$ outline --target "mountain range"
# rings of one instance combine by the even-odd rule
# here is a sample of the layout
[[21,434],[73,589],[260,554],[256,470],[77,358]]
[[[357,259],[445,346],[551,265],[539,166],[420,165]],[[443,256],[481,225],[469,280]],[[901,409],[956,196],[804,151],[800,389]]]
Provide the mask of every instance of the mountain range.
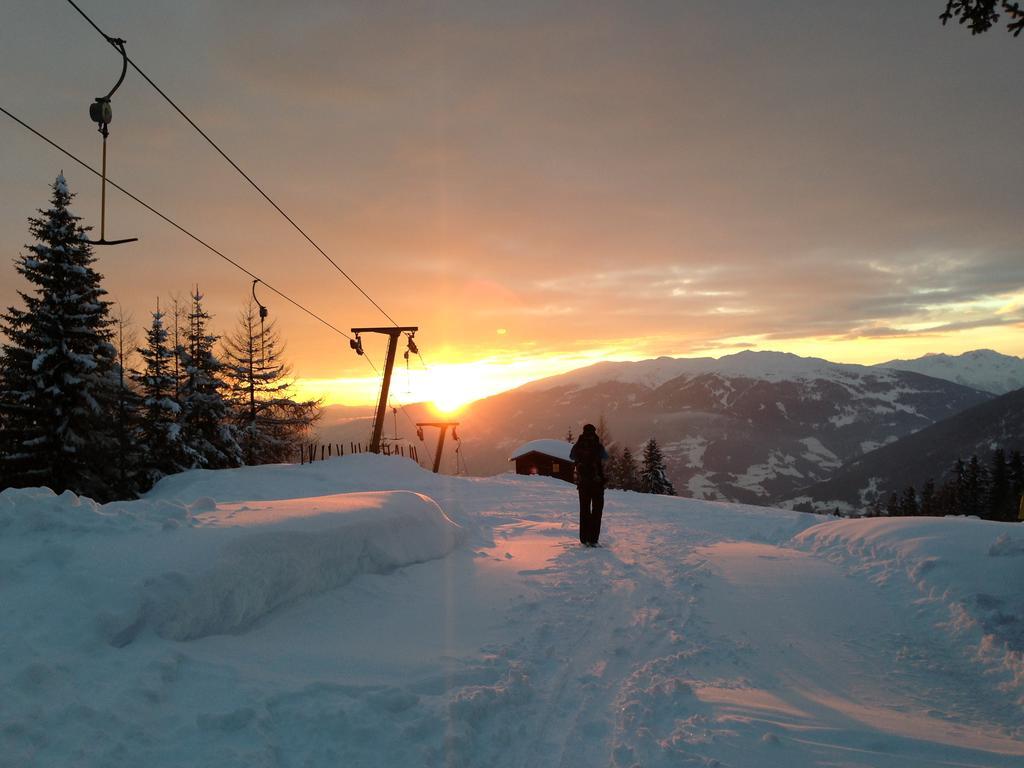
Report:
[[[487,475],[508,471],[508,457],[519,444],[537,438],[559,437],[587,422],[605,418],[615,444],[638,452],[647,438],[655,437],[664,449],[670,478],[681,495],[770,505],[809,499],[822,503],[840,500],[856,508],[865,480],[852,474],[841,492],[826,484],[885,446],[892,448],[910,436],[996,398],[998,391],[1024,377],[1024,360],[981,349],[955,357],[939,355],[875,366],[849,365],[784,353],[747,351],[719,358],[662,358],[633,362],[601,363],[542,380],[469,404],[460,415],[460,458],[471,474]],[[322,428],[326,439],[341,442],[366,439],[370,423],[347,411],[342,422]],[[411,421],[434,419],[423,405],[407,407],[409,420],[388,421],[386,432],[412,437]]]
[[913,360],[893,360],[875,366],[910,371],[955,382],[967,386],[996,394],[1003,394],[1024,387],[1024,360],[1013,356],[1004,355],[992,350],[984,349],[967,352],[957,356],[942,354],[929,354]]

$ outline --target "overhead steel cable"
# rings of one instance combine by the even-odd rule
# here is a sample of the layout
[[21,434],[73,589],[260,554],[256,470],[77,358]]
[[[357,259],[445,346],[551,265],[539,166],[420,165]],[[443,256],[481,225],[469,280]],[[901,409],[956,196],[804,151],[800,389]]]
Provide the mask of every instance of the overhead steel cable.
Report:
[[[242,265],[202,239],[172,219],[112,180],[108,178],[107,183],[170,225],[251,278],[257,280],[274,293],[336,333],[347,339],[352,338],[334,325],[266,281]],[[100,172],[84,161],[13,114],[1,105],[0,111],[27,130],[96,176],[101,176]],[[367,361],[376,373],[376,368],[368,358]]]
[[[283,217],[354,287],[379,311],[394,325],[399,325],[375,300],[296,223],[205,131],[204,131],[128,56],[128,63],[192,128],[196,130],[217,153],[226,161]],[[107,42],[116,48],[115,39],[108,35],[72,0],[67,1]]]

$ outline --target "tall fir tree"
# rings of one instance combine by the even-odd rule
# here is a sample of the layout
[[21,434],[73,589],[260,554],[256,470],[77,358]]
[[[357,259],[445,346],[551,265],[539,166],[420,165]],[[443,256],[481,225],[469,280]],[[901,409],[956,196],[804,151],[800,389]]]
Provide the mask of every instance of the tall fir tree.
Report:
[[625,446],[618,463],[618,475],[619,489],[630,491],[640,491],[640,469],[632,452],[628,446]]
[[50,207],[29,220],[29,231],[36,242],[14,260],[17,272],[33,286],[30,292],[18,291],[24,308],[10,307],[0,317],[0,329],[7,339],[2,348],[0,405],[5,414],[0,447],[0,473],[3,484],[16,486],[45,485],[56,491],[70,490],[100,500],[112,499],[116,493],[114,478],[116,443],[111,418],[118,395],[110,308],[87,236],[87,230],[69,208],[73,196],[62,173],[53,182]]
[[224,339],[224,377],[228,384],[227,395],[231,403],[234,422],[237,427],[244,462],[249,465],[289,461],[294,455],[295,449],[319,417],[319,401],[297,401],[293,399],[289,367],[284,360],[284,348],[273,322],[264,325],[252,300],[247,300],[234,333]]
[[901,516],[918,516],[920,513],[920,507],[916,491],[913,486],[907,486],[901,496],[899,501],[898,514]]
[[958,494],[961,507],[960,514],[971,516],[984,517],[986,510],[986,495],[987,478],[985,469],[976,455],[973,455],[960,476],[960,484],[958,490]]
[[609,457],[604,466],[604,470],[606,481],[606,488],[613,489],[622,489],[621,474],[621,466],[622,456],[621,452],[617,446],[613,446],[607,449]]
[[1012,491],[1008,465],[1004,449],[999,447],[994,450],[990,460],[987,506],[987,519],[1009,521],[1015,519],[1016,507],[1011,498]]
[[896,492],[891,492],[886,503],[885,510],[886,515],[890,517],[896,517],[900,515],[900,511],[899,498]]
[[651,437],[645,445],[644,448],[639,481],[639,490],[646,493],[665,495],[675,495],[675,490],[666,475],[666,467],[662,453],[655,438]]
[[935,516],[939,514],[938,509],[938,500],[936,494],[935,481],[930,477],[926,482],[921,492],[920,514],[923,516]]
[[116,446],[117,498],[132,498],[143,489],[144,482],[139,474],[143,470],[142,451],[138,439],[140,399],[131,384],[131,359],[136,341],[130,318],[125,316],[123,308],[118,307],[115,319],[114,341],[116,352],[117,399],[113,419]]
[[139,388],[141,397],[140,432],[144,458],[146,485],[150,485],[166,475],[182,471],[189,465],[179,423],[180,405],[175,398],[175,384],[173,372],[174,354],[169,344],[167,330],[164,324],[164,313],[160,311],[158,302],[157,310],[152,313],[152,322],[146,333],[146,345],[137,349],[142,363],[141,369],[132,374]]
[[220,377],[223,367],[213,350],[220,337],[208,331],[209,315],[202,306],[202,295],[196,285],[195,292],[190,295],[191,303],[187,316],[187,331],[177,353],[181,375],[179,403],[181,407],[179,420],[184,445],[191,466],[214,469],[239,466],[242,461],[242,450],[237,439],[237,429],[231,422],[231,410],[225,395],[227,385]]
[[1010,486],[1011,502],[1011,520],[1018,520],[1019,511],[1021,504],[1022,495],[1024,495],[1024,460],[1019,450],[1012,450],[1008,463],[1008,470]]

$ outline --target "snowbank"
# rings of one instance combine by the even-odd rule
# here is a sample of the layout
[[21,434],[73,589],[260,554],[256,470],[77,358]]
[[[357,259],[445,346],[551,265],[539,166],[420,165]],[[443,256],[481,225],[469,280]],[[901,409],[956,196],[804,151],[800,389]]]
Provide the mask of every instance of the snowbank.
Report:
[[192,470],[163,478],[143,498],[150,501],[163,500],[193,502],[204,497],[215,499],[219,502],[300,498],[348,492],[435,487],[446,479],[433,474],[409,459],[395,456],[387,457],[370,454],[356,454],[298,466],[289,464],[269,465],[219,470]]
[[0,492],[0,534],[7,536],[46,533],[97,533],[160,528],[169,529],[190,523],[194,509],[203,508],[204,501],[199,501],[199,507],[184,504],[176,500],[158,500],[151,502],[118,502],[102,505],[86,497],[80,497],[69,491],[58,495],[48,488],[8,488]]
[[969,650],[995,674],[1003,675],[1005,688],[1019,697],[1018,702],[1024,705],[1024,592],[1021,587],[1024,576],[1024,526],[958,517],[938,518],[883,518],[836,521],[815,526],[793,537],[797,545],[836,562],[840,562],[870,576],[877,584],[897,588],[904,579],[918,591],[910,600],[921,608],[935,610],[938,625],[968,645]]
[[170,571],[146,582],[141,608],[129,624],[111,637],[112,644],[120,647],[132,641],[143,627],[150,623],[161,637],[176,640],[191,640],[209,635],[242,632],[274,610],[299,599],[340,587],[360,573],[387,573],[397,568],[445,556],[461,541],[461,531],[429,497],[410,492],[389,492],[346,494],[263,503],[224,505],[195,519],[201,527],[228,529],[232,534],[214,555],[212,565],[198,572]]
[[[429,496],[407,491],[352,493],[274,501],[219,503],[206,494],[188,502],[159,498],[102,505],[69,492],[57,495],[47,488],[7,489],[0,493],[0,528],[4,546],[0,554],[0,571],[16,583],[29,572],[45,583],[68,579],[68,590],[45,595],[57,614],[84,604],[97,607],[100,632],[116,648],[132,643],[147,626],[171,640],[190,640],[210,635],[244,631],[273,611],[302,598],[340,587],[360,573],[386,573],[407,565],[444,557],[464,539],[463,532]],[[232,471],[177,478],[177,482],[197,483],[220,496],[245,495],[243,478],[271,484],[277,468],[245,472]],[[287,492],[288,483],[276,484],[279,491]]]

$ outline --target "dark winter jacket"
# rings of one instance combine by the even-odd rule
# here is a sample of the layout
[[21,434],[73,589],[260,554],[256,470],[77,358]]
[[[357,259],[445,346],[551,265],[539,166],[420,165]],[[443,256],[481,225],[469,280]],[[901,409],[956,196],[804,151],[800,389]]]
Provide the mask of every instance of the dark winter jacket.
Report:
[[583,432],[573,446],[570,452],[570,458],[575,462],[578,485],[587,485],[604,484],[605,480],[603,462],[610,457],[595,433]]

